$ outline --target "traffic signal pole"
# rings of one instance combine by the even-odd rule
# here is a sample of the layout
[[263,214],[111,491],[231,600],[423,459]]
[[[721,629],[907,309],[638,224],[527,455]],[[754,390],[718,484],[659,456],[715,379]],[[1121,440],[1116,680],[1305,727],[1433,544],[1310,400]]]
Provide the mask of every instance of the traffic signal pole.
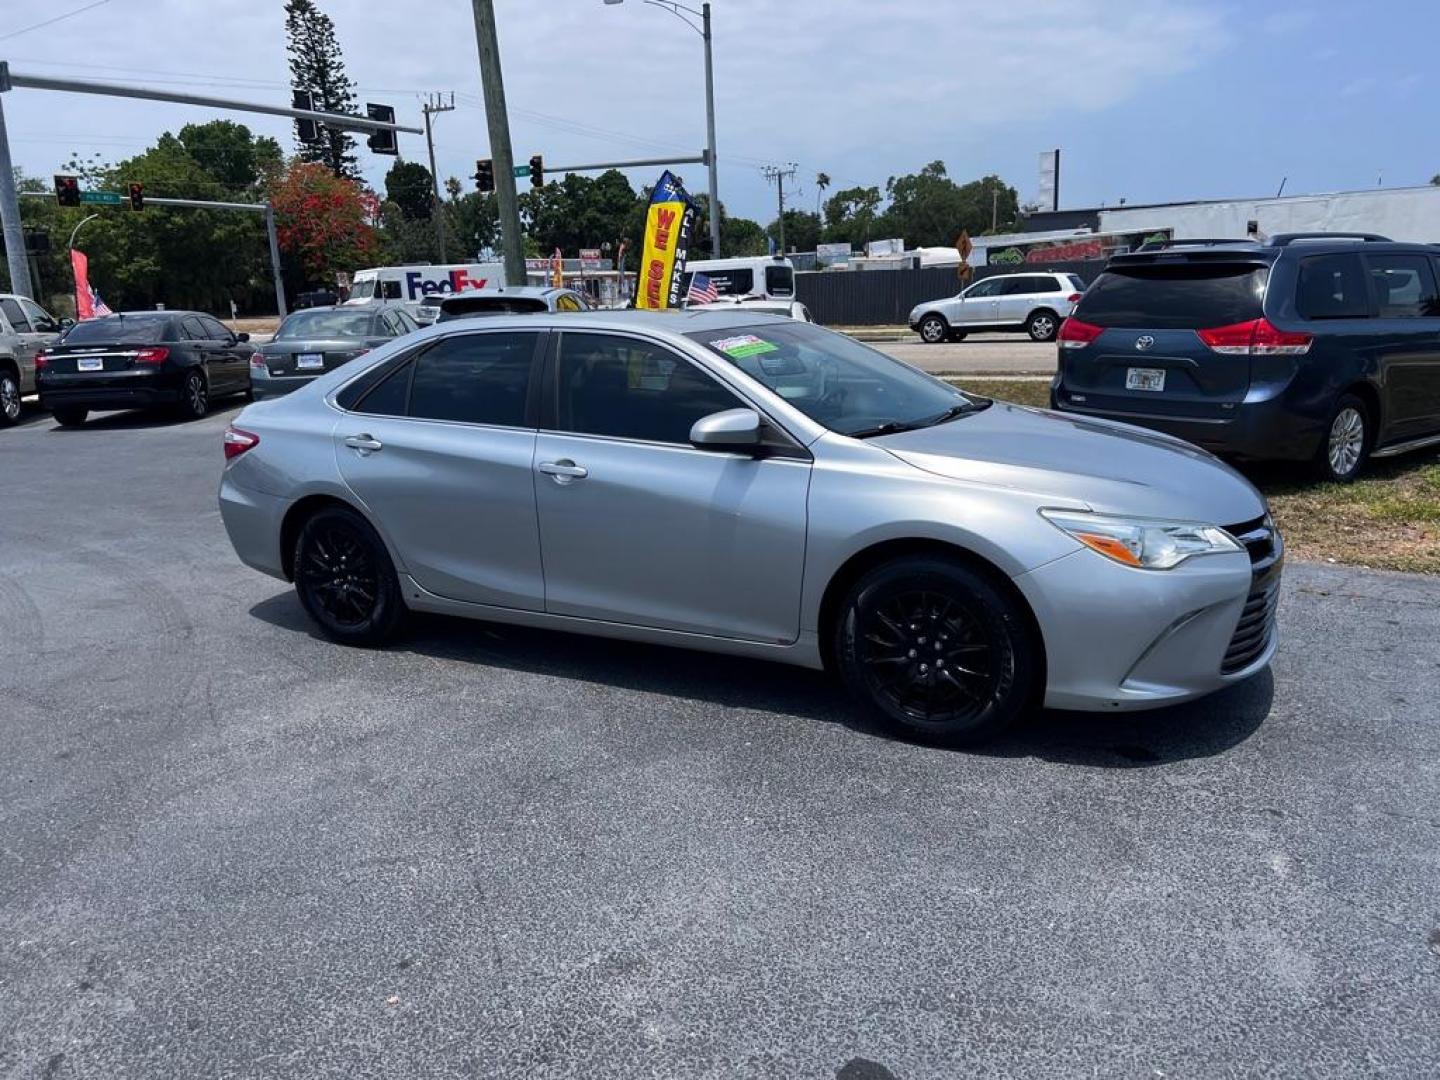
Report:
[[18,196],[8,143],[3,107],[6,74],[0,70],[0,223],[3,227],[3,238],[8,266],[11,292],[35,299],[26,252],[19,208]]
[[513,157],[496,30],[493,0],[473,0],[477,46],[498,207],[507,285],[523,286],[527,280],[515,182]]

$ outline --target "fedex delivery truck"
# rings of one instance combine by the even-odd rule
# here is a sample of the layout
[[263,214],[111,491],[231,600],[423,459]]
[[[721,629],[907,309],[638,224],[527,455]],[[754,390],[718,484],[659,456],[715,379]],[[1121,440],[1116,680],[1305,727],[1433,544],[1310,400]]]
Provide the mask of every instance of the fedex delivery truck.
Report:
[[450,294],[504,284],[504,267],[501,262],[477,264],[417,265],[373,268],[360,270],[353,275],[348,304],[362,304],[383,301],[398,301],[415,303],[425,296],[435,293]]

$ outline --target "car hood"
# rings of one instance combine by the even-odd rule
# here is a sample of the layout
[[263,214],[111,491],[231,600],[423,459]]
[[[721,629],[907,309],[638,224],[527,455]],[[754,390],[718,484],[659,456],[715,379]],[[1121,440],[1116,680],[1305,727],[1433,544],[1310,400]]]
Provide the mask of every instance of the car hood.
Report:
[[1242,475],[1201,449],[1173,437],[1123,424],[1044,411],[997,401],[991,406],[940,425],[868,440],[915,467],[955,480],[1027,491],[1067,506],[1081,501],[1097,512],[1232,525],[1250,521],[1266,513],[1264,498]]

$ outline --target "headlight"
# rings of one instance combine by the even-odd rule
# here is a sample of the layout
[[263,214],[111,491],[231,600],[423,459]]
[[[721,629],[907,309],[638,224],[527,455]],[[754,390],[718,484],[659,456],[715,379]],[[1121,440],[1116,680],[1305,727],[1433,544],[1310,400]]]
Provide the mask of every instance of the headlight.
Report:
[[1220,527],[1201,523],[1128,518],[1073,511],[1044,509],[1039,512],[1048,521],[1086,546],[1115,561],[1131,567],[1161,570],[1172,568],[1191,556],[1242,551],[1242,546]]

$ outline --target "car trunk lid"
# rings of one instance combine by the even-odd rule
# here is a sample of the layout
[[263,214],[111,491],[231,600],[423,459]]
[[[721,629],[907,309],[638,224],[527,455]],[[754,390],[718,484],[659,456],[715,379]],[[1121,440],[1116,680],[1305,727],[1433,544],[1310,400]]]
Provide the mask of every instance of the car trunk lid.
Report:
[[277,376],[295,376],[318,375],[333,370],[366,352],[382,339],[318,339],[317,340],[273,341],[263,346],[260,353],[271,374]]

